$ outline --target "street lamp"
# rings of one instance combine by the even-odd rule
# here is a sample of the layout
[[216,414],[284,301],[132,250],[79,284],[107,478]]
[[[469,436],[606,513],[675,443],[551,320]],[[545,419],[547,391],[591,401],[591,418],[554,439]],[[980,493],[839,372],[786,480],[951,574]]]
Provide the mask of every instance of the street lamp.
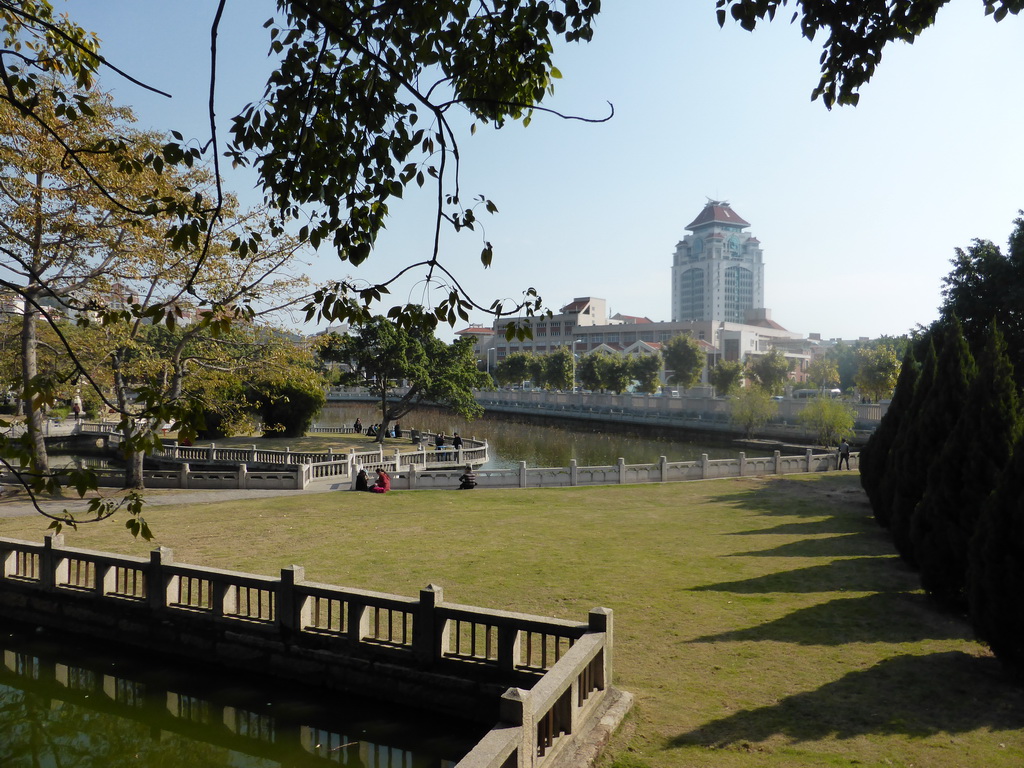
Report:
[[576,358],[575,347],[577,343],[584,343],[584,340],[580,339],[572,341],[571,346],[572,370],[572,392],[576,393]]
[[491,353],[494,352],[495,354],[495,369],[496,367],[496,347],[491,347],[486,350],[485,363],[486,372],[490,375],[490,367]]

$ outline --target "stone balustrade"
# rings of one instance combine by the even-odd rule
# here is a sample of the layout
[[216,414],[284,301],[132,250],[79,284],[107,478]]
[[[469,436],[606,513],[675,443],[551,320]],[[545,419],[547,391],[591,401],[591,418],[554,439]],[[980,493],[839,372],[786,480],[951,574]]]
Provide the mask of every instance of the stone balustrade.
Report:
[[158,548],[144,558],[66,547],[60,534],[36,543],[0,538],[0,616],[180,657],[194,654],[228,667],[339,690],[372,690],[374,696],[497,723],[484,740],[459,764],[465,768],[537,767],[551,765],[596,723],[599,711],[612,688],[612,612],[595,608],[585,623],[444,603],[442,588],[429,584],[417,599],[306,581],[299,565],[283,569],[279,578],[176,563],[170,550]]

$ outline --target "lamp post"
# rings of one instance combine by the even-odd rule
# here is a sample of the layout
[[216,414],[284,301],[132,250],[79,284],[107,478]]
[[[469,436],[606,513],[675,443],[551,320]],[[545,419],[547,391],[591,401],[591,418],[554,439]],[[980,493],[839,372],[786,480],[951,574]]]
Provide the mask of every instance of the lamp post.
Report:
[[496,347],[491,347],[486,350],[485,363],[485,367],[486,371],[490,376],[490,372],[491,364],[490,366],[491,354],[492,352],[495,353],[495,369],[496,367]]
[[576,339],[571,344],[572,372],[572,392],[576,393],[576,358],[575,347],[577,343],[583,343],[583,339]]

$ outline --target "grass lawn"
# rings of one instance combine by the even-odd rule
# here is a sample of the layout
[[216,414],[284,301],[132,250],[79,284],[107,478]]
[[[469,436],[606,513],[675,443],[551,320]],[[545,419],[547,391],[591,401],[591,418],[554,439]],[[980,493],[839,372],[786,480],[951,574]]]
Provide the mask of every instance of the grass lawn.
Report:
[[[133,541],[119,523],[67,533],[67,544],[142,555],[157,543],[174,549],[177,561],[269,574],[293,563],[306,566],[307,579],[414,596],[427,583],[441,584],[449,601],[582,620],[592,606],[614,608],[616,684],[636,694],[635,708],[605,756],[623,767],[798,768],[815,766],[998,767],[1024,766],[1024,691],[1011,685],[961,617],[937,612],[917,588],[917,577],[894,556],[887,534],[875,525],[855,473],[833,474],[633,486],[458,492],[394,492],[380,496],[348,492],[151,510],[147,517],[159,538],[152,544]],[[0,519],[0,536],[39,540],[46,524],[36,518]]]

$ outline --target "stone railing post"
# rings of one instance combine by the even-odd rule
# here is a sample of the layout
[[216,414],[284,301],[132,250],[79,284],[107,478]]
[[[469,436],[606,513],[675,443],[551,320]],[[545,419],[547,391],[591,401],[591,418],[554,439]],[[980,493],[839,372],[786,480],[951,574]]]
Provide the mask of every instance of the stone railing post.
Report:
[[150,552],[150,562],[146,574],[146,598],[150,611],[155,614],[159,614],[167,610],[168,605],[176,601],[178,586],[178,577],[168,575],[164,566],[174,562],[173,550],[165,547],[158,547]]
[[276,618],[279,627],[287,634],[300,632],[311,623],[310,602],[308,598],[300,599],[296,592],[296,584],[305,580],[305,571],[302,566],[292,565],[281,570],[281,576],[278,587]]
[[741,477],[745,476],[746,472],[746,459],[745,452],[740,452],[738,460],[739,470],[739,476]]
[[625,484],[627,479],[626,474],[626,470],[625,459],[621,457],[617,458],[618,476],[618,484]]
[[209,461],[215,461],[215,456],[216,448],[214,443],[211,443],[208,449],[207,453],[207,457]]
[[412,641],[414,657],[424,666],[429,668],[438,662],[448,650],[448,635],[446,623],[438,621],[436,608],[444,602],[443,587],[429,583],[420,593],[420,598],[413,626],[413,637]]
[[611,686],[613,678],[613,610],[608,608],[599,607],[591,610],[588,615],[588,627],[593,632],[605,632],[605,644],[603,654],[602,679],[597,681],[599,689],[603,690]]
[[663,483],[668,481],[668,462],[666,456],[659,456],[659,481]]
[[702,454],[700,459],[701,467],[701,475],[703,479],[708,479],[710,475],[710,466],[708,454]]
[[252,444],[250,451],[250,461],[254,463],[257,462],[257,453],[258,449],[256,444]]
[[806,460],[805,471],[809,473],[812,471],[812,449],[807,448],[805,456]]
[[179,487],[182,489],[189,489],[189,484],[190,466],[187,462],[181,464],[179,471]]
[[782,467],[781,456],[781,452],[777,450],[773,452],[775,471],[776,474],[783,474]]
[[503,694],[499,703],[499,720],[507,724],[520,727],[521,739],[516,751],[515,768],[533,768],[537,758],[537,731],[532,713],[529,706],[529,692],[519,688],[510,688]]
[[410,490],[417,488],[417,481],[418,469],[416,465],[411,462],[408,466],[408,486]]
[[40,584],[43,589],[49,591],[55,589],[58,584],[67,583],[68,579],[68,563],[67,558],[63,557],[59,551],[64,548],[64,534],[49,534],[44,537],[43,549],[40,555]]
[[527,465],[525,461],[521,461],[519,464],[519,487],[523,488],[527,488]]
[[578,463],[576,459],[570,459],[569,471],[570,477],[570,486],[574,487],[578,486]]
[[238,468],[237,477],[237,489],[245,489],[247,486],[247,475],[248,473],[246,464],[240,464]]

